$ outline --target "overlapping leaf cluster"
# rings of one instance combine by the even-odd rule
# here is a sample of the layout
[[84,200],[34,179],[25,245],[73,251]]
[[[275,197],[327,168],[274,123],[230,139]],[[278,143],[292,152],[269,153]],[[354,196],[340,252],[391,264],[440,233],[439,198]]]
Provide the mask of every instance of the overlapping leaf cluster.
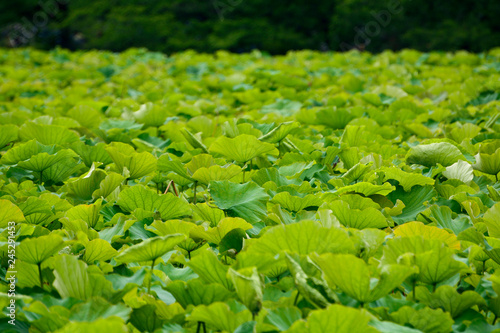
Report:
[[[256,52],[240,55],[219,52],[212,56],[187,52],[168,57],[138,49],[122,53],[17,50],[3,51],[0,61],[0,200],[1,306],[9,305],[8,277],[16,275],[17,328],[38,332],[279,332],[492,332],[500,329],[500,199],[500,73],[500,49],[483,54],[453,53],[385,52],[381,54],[293,52],[277,58]],[[1,331],[13,330],[5,309],[1,321]],[[9,250],[8,237],[13,235],[16,242],[15,256]]]

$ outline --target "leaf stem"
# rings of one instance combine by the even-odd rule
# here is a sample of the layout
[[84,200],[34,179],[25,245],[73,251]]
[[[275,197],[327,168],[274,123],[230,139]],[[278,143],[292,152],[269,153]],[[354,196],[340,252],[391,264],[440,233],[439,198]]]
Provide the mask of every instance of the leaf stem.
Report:
[[294,306],[296,306],[298,302],[298,299],[300,294],[298,290],[297,289],[297,294],[294,300]]
[[148,294],[150,294],[151,284],[153,276],[153,271],[155,263],[155,260],[157,259],[153,259],[151,266],[150,278],[148,284]]
[[174,192],[177,197],[179,196],[175,183],[172,179],[168,184],[166,189],[164,193],[165,194],[167,193],[170,188],[171,184],[172,186],[172,188]]
[[36,264],[38,265],[39,277],[40,282],[40,286],[42,289],[42,291],[44,287],[43,286],[43,279],[41,267],[41,263]]
[[197,187],[198,181],[196,181],[194,182],[193,197],[193,203],[196,204],[197,202]]
[[495,316],[493,320],[492,325],[495,325],[498,318],[496,314],[495,315]]
[[177,197],[179,197],[179,193],[178,192],[174,181],[172,179],[172,184],[174,192]]

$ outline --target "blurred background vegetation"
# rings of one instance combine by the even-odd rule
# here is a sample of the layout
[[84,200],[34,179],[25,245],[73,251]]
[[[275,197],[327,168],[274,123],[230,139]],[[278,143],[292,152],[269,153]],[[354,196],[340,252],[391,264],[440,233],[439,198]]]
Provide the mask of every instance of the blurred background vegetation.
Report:
[[342,50],[356,48],[377,52],[387,49],[415,48],[422,51],[463,49],[478,52],[500,45],[500,1],[484,0],[458,0],[440,1],[418,0],[383,0],[379,1],[359,0],[222,0],[110,0],[102,1],[80,0],[17,0],[0,2],[0,31],[2,38],[1,46],[32,46],[42,48],[62,47],[72,49],[105,49],[113,51],[121,51],[131,47],[145,47],[150,50],[169,53],[190,49],[202,52],[212,52],[219,49],[226,49],[235,52],[245,52],[258,49],[274,54],[282,54],[295,49]]

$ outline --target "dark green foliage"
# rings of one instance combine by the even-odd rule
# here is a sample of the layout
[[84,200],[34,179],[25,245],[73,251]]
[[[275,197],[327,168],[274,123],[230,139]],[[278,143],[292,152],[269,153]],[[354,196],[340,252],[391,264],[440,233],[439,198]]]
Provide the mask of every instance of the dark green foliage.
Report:
[[270,2],[262,0],[176,0],[169,1],[133,0],[118,1],[50,0],[38,1],[25,0],[0,4],[0,26],[4,45],[34,45],[45,49],[58,45],[72,49],[106,49],[114,51],[121,51],[131,47],[145,47],[151,50],[169,53],[190,49],[209,53],[223,48],[235,52],[245,52],[258,49],[274,54],[282,54],[295,49],[344,50],[355,48],[375,52],[390,49],[412,48],[420,50],[451,50],[464,49],[477,52],[497,46],[500,39],[500,3],[496,1],[479,0],[437,2],[418,0],[385,0],[376,2],[365,0],[297,0],[292,2],[281,0]]

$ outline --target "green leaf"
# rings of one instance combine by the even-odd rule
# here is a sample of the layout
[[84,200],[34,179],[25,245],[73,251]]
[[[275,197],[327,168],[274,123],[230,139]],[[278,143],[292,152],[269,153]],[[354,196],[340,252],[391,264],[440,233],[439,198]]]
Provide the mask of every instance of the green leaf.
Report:
[[83,255],[82,260],[88,264],[92,264],[96,261],[105,261],[109,260],[115,256],[117,252],[108,242],[102,239],[95,239],[85,244],[85,251]]
[[368,172],[369,172],[372,166],[372,162],[371,162],[367,164],[358,163],[356,164],[345,173],[342,175],[341,179],[343,180],[344,184],[349,184],[359,179]]
[[210,229],[206,231],[203,227],[198,227],[194,229],[190,230],[190,235],[195,238],[202,238],[206,240],[211,243],[219,244],[226,234],[235,229],[239,229],[248,230],[253,228],[253,226],[244,220],[240,218],[224,218],[218,223],[217,227]]
[[203,152],[208,154],[208,150],[206,146],[202,143],[201,137],[202,136],[198,137],[185,128],[181,129],[181,133],[189,144],[195,148],[200,148]]
[[62,149],[51,146],[44,145],[34,140],[32,140],[8,150],[6,154],[1,158],[2,163],[9,165],[16,164],[21,168],[38,172],[45,170],[59,162],[72,157],[76,155],[71,150],[67,149]]
[[412,164],[419,164],[428,167],[436,166],[438,163],[446,167],[450,166],[459,160],[463,160],[465,159],[460,150],[452,144],[447,142],[435,142],[437,143],[423,144],[411,148],[406,156],[407,163]]
[[447,167],[445,171],[441,174],[447,178],[450,179],[455,179],[459,180],[468,185],[472,182],[474,176],[473,172],[473,168],[467,161],[460,160],[455,163]]
[[48,235],[42,236],[35,238],[29,238],[24,240],[17,246],[16,251],[16,257],[28,263],[32,264],[37,265],[43,262],[47,259],[55,254],[64,247],[64,240],[59,236],[55,234]]
[[187,169],[181,161],[177,160],[172,160],[169,154],[164,154],[159,157],[158,162],[158,169],[159,171],[164,172],[172,171],[179,175],[180,176],[192,182],[195,180],[191,177],[192,173],[187,171]]
[[81,126],[89,128],[97,128],[103,120],[103,116],[102,112],[98,111],[96,106],[85,104],[81,104],[75,106],[68,111],[67,115],[78,122]]
[[252,176],[252,180],[260,186],[263,186],[266,182],[271,182],[275,183],[277,187],[285,186],[292,184],[300,185],[302,181],[295,179],[289,179],[280,173],[279,169],[273,168],[261,168]]
[[189,236],[190,230],[196,227],[196,224],[190,222],[186,222],[179,220],[170,220],[164,222],[160,220],[156,220],[150,225],[154,230],[149,228],[147,229],[154,232],[160,236],[164,236],[179,233]]
[[473,166],[473,168],[482,172],[493,175],[497,175],[500,171],[500,140],[496,140],[494,141],[480,146],[479,153],[475,156],[476,162]]
[[354,249],[353,244],[344,230],[333,228],[326,228],[321,226],[318,222],[308,221],[303,221],[293,224],[276,226],[271,228],[261,237],[253,242],[247,251],[255,255],[259,255],[259,253],[275,255],[285,252],[304,254],[306,255],[313,252],[322,253],[330,252],[335,253],[353,253]]
[[77,333],[98,332],[121,333],[127,333],[128,331],[127,327],[122,320],[113,318],[109,318],[105,319],[98,319],[92,322],[71,322],[56,332],[61,333]]
[[376,229],[371,229],[355,230],[349,230],[351,238],[354,242],[357,250],[356,255],[366,261],[370,258],[376,254],[385,241],[387,235],[384,231]]
[[44,332],[48,332],[53,331],[59,329],[68,324],[69,320],[68,318],[69,314],[67,309],[63,307],[59,306],[51,306],[50,308],[41,302],[36,300],[24,309],[31,315],[36,315],[31,321],[32,327],[40,331]]
[[91,167],[94,162],[99,162],[105,165],[112,163],[112,160],[105,148],[106,148],[106,144],[102,143],[99,143],[94,146],[87,145],[80,141],[71,144],[71,149],[77,153],[82,159],[84,163],[87,167]]
[[422,331],[412,328],[405,326],[399,325],[395,323],[387,321],[375,321],[375,320],[370,322],[370,325],[382,333],[422,333]]
[[136,122],[144,124],[147,126],[151,126],[154,127],[161,126],[165,121],[167,117],[167,113],[165,111],[161,106],[153,104],[152,102],[148,102],[141,105],[138,111],[132,112],[132,116],[138,121]]
[[60,255],[54,258],[54,273],[55,279],[53,283],[54,287],[63,298],[71,297],[82,300],[87,300],[95,296],[105,296],[111,288],[111,282],[107,281],[102,273],[92,273],[88,271],[87,266],[84,262],[78,260],[76,257],[68,255]]
[[368,325],[368,324],[372,317],[369,313],[365,311],[337,304],[334,304],[323,310],[312,311],[307,318],[307,322],[304,326],[301,321],[297,321],[287,332],[293,333],[298,332],[320,333],[323,332],[348,333],[356,332],[373,333],[378,332],[376,329]]
[[298,293],[314,306],[317,308],[324,308],[331,304],[339,301],[336,295],[329,287],[323,279],[323,273],[316,263],[315,263],[307,256],[303,256],[285,253],[287,266],[293,278]]
[[344,108],[329,107],[327,108],[323,108],[316,112],[316,118],[318,123],[330,127],[334,129],[341,129],[345,128],[348,123],[356,117],[356,116],[352,114],[349,110]]
[[300,126],[298,122],[283,122],[266,134],[260,137],[259,140],[266,142],[273,143],[277,143],[283,140],[291,131]]
[[405,206],[401,214],[396,216],[391,217],[397,224],[401,224],[407,222],[416,220],[418,214],[426,209],[425,202],[429,202],[438,195],[432,186],[428,185],[427,186],[419,187],[409,192],[404,191],[399,189],[389,194],[387,198],[393,202],[399,199],[403,202]]
[[369,228],[384,228],[389,226],[387,221],[384,215],[378,210],[374,208],[370,207],[363,210],[355,209],[350,208],[348,203],[340,200],[332,201],[328,206],[332,211],[332,212],[342,225],[352,228],[360,229]]
[[106,150],[115,164],[119,172],[123,172],[125,167],[130,172],[129,179],[137,179],[149,174],[156,170],[157,166],[157,159],[153,155],[148,152],[137,153],[132,147],[124,143],[114,142],[112,146],[108,146]]
[[434,180],[421,174],[417,173],[412,173],[406,172],[396,167],[383,167],[378,170],[384,173],[384,177],[383,181],[388,181],[386,180],[392,179],[397,180],[402,187],[403,185],[404,191],[409,192],[413,186],[419,185],[421,186],[430,185],[434,185]]
[[396,189],[395,187],[388,183],[385,183],[381,185],[376,185],[366,182],[361,182],[356,184],[339,188],[336,193],[339,195],[347,193],[360,193],[364,195],[364,196],[368,196],[376,194],[383,195],[383,196],[387,195]]
[[319,198],[313,194],[309,194],[303,197],[295,196],[292,195],[288,192],[284,191],[277,194],[273,197],[272,202],[278,203],[282,207],[291,211],[298,212],[308,207],[312,207],[314,206],[319,207],[323,201]]
[[250,268],[244,268],[237,271],[229,267],[228,274],[232,281],[237,294],[242,303],[254,314],[258,313],[262,307],[263,297],[262,285],[260,279],[260,277],[255,267]]
[[99,188],[95,190],[92,194],[93,199],[104,198],[108,198],[120,185],[125,179],[125,177],[115,172],[112,172],[107,174],[105,178],[99,183]]
[[[314,257],[314,261],[318,264],[324,273],[325,278],[329,285],[333,288],[337,287],[350,296],[362,303],[370,303],[386,295],[401,284],[406,278],[416,271],[412,268],[400,265],[389,265],[383,266],[380,270],[380,276],[373,276],[369,266],[361,259],[349,254],[322,254],[324,255]],[[373,286],[373,281],[377,281],[377,285]]]
[[414,236],[412,237],[397,237],[388,241],[383,250],[383,255],[381,261],[384,264],[391,264],[404,263],[409,265],[418,267],[419,271],[416,277],[421,282],[432,285],[437,284],[450,278],[463,270],[467,269],[467,266],[463,263],[453,259],[454,251],[447,246],[441,240],[425,239],[420,236]]
[[106,176],[106,172],[101,169],[98,169],[95,163],[94,163],[88,172],[84,174],[77,178],[72,179],[67,183],[68,191],[68,195],[84,200],[91,200],[93,192],[99,188],[101,182]]
[[238,162],[245,163],[258,156],[264,154],[269,154],[278,155],[277,150],[273,144],[260,141],[254,136],[246,134],[242,134],[234,138],[230,138],[223,136],[219,137],[216,141],[214,141],[210,147],[210,152],[216,153]]
[[28,141],[34,139],[43,144],[48,145],[56,144],[63,145],[71,143],[79,140],[78,135],[73,131],[61,126],[40,124],[36,124],[33,122],[27,122],[20,127],[19,132],[20,139],[23,141]]
[[193,322],[204,322],[207,326],[217,330],[230,332],[234,332],[241,324],[251,321],[252,317],[250,311],[244,310],[237,313],[233,312],[226,303],[216,302],[208,306],[202,305],[198,306],[194,309],[189,317],[187,317],[187,320]]
[[[40,285],[39,274],[39,270],[37,265],[28,263],[23,261],[18,257],[15,263],[15,267],[9,269],[5,277],[12,276],[16,276],[17,280],[16,283],[16,287],[23,288],[27,287],[28,288],[35,287],[35,286],[39,287]],[[19,275],[18,272],[23,272]]]
[[156,211],[160,213],[162,219],[166,220],[184,216],[190,215],[191,211],[188,203],[170,193],[159,195],[142,185],[136,185],[123,190],[120,194],[117,203],[122,209],[128,212],[135,212],[138,208],[153,214]]
[[443,241],[445,243],[452,249],[460,250],[460,243],[457,239],[456,235],[452,234],[445,230],[434,226],[426,225],[417,221],[413,221],[400,226],[394,229],[394,236],[410,237],[415,236],[421,236],[425,239],[431,239]]
[[177,301],[186,309],[189,305],[199,306],[197,305],[209,305],[216,302],[223,302],[230,298],[233,294],[220,284],[214,283],[204,283],[197,279],[186,281],[176,281],[169,283],[165,289],[173,295]]
[[219,250],[221,254],[226,254],[230,249],[238,253],[242,250],[243,246],[243,241],[247,236],[246,231],[240,228],[236,228],[227,233],[221,240],[219,246]]
[[416,296],[419,301],[434,309],[441,308],[450,314],[454,318],[458,317],[467,310],[476,305],[481,306],[486,306],[486,302],[477,292],[470,290],[462,292],[460,295],[454,287],[447,285],[443,285],[436,289],[435,293],[431,293],[426,287],[417,287]]
[[24,216],[21,210],[14,204],[8,200],[0,199],[0,228],[6,228],[9,224],[9,222],[13,222],[18,223],[24,221]]
[[47,146],[40,143],[35,140],[31,140],[31,141],[24,143],[19,144],[11,148],[3,155],[1,160],[3,164],[11,165],[16,164],[20,161],[24,161],[29,159],[33,156],[40,153],[45,153],[52,154],[56,152],[55,146]]
[[193,211],[201,220],[209,222],[211,227],[215,227],[219,222],[221,220],[225,217],[224,212],[224,211],[216,207],[212,207],[205,203],[199,203],[194,206],[192,206],[193,210]]
[[452,326],[454,322],[449,313],[444,312],[440,309],[435,309],[425,308],[417,310],[408,306],[404,306],[390,315],[393,321],[401,325],[409,324],[420,331],[427,333],[431,333],[452,332]]
[[18,166],[21,168],[34,171],[36,172],[40,172],[45,170],[59,162],[64,161],[62,160],[70,158],[73,156],[70,150],[61,150],[50,156],[48,153],[40,153],[33,156],[27,160],[18,162]]
[[266,214],[266,203],[269,198],[265,191],[253,182],[249,182],[244,184],[238,184],[227,181],[214,181],[210,183],[210,193],[214,200],[216,205],[221,209],[227,211],[230,216],[240,217],[251,223],[256,223],[263,219]]
[[98,200],[96,203],[89,205],[81,205],[75,206],[66,212],[66,216],[71,220],[75,220],[80,219],[84,221],[89,227],[95,228],[100,218],[99,212],[100,212],[102,200]]
[[279,307],[277,308],[268,310],[264,322],[274,326],[278,331],[284,331],[291,327],[294,322],[299,320],[303,317],[299,309],[295,307]]
[[487,210],[483,217],[483,220],[487,227],[489,236],[492,237],[500,238],[500,203],[498,203],[493,206]]
[[182,234],[174,234],[166,236],[159,236],[147,239],[122,251],[114,258],[118,262],[124,263],[150,261],[155,260],[162,256],[169,251],[186,238],[186,236]]
[[217,283],[222,285],[229,290],[233,289],[232,288],[232,284],[230,280],[226,277],[229,267],[223,265],[217,258],[217,256],[210,250],[208,249],[203,251],[188,262],[187,264],[195,273],[199,275],[201,279],[207,283]]
[[51,205],[45,200],[39,197],[30,197],[24,202],[18,205],[21,210],[22,210],[25,217],[27,223],[34,224],[38,224],[42,223],[47,224],[58,217],[53,214]]
[[66,182],[68,178],[74,174],[80,174],[84,166],[82,163],[78,163],[72,158],[67,158],[63,160],[44,170],[41,178],[42,182],[49,182],[55,184]]
[[148,304],[134,309],[131,315],[130,322],[137,329],[141,332],[153,332],[162,327],[165,322],[156,314],[157,307],[152,304]]
[[17,141],[18,139],[18,127],[14,125],[0,125],[0,149],[4,147],[11,142]]
[[207,185],[213,181],[219,181],[228,180],[236,176],[242,172],[242,168],[234,164],[228,164],[224,166],[215,165],[208,167],[204,167],[200,168],[194,172],[191,178],[203,184]]
[[122,319],[125,323],[129,318],[130,314],[132,310],[123,304],[112,305],[102,298],[98,297],[92,299],[85,303],[79,303],[71,308],[71,313],[69,318],[71,321],[84,322],[92,322],[99,319],[103,319],[113,317]]
[[[284,116],[290,116],[296,113],[302,107],[302,103],[296,101],[292,101],[287,99],[279,99],[274,103],[263,106],[260,112],[265,114],[270,113],[276,113],[280,114]],[[306,84],[300,80],[298,82],[289,76],[281,76],[282,79],[288,81],[288,83],[296,83],[300,86]]]

